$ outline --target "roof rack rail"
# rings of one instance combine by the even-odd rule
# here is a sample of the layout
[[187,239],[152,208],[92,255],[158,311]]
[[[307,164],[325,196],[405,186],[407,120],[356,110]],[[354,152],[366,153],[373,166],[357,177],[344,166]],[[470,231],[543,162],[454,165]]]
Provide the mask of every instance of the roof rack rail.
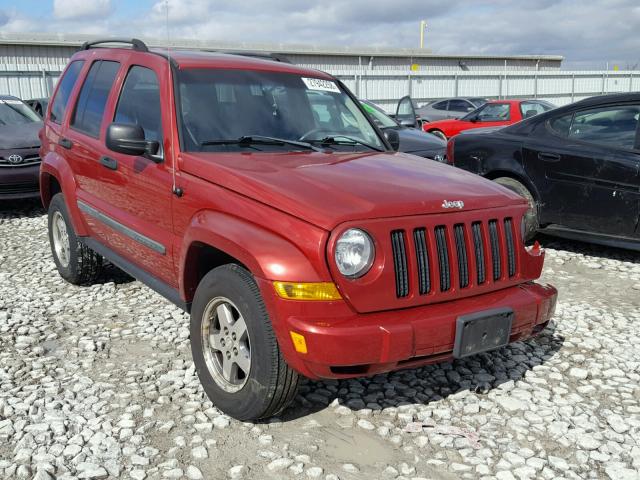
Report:
[[120,43],[127,44],[131,45],[133,50],[145,52],[149,52],[147,45],[141,40],[134,38],[130,39],[122,38],[110,38],[108,39],[103,39],[86,42],[85,41],[81,47],[81,50],[87,50],[95,46],[100,44],[115,43]]
[[292,64],[290,59],[284,55],[278,53],[264,52],[240,51],[221,51],[220,53],[230,54],[267,60],[271,60],[284,63]]

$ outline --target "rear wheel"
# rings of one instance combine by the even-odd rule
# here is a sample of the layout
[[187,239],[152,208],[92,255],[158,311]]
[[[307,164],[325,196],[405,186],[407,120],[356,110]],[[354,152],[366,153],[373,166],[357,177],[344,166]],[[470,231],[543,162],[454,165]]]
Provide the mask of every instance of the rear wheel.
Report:
[[93,283],[100,274],[102,267],[102,257],[78,240],[68,213],[63,194],[59,193],[52,198],[48,211],[48,232],[53,257],[59,274],[70,283],[77,285],[84,285]]
[[196,290],[191,313],[191,347],[196,370],[205,391],[213,403],[226,414],[243,421],[265,418],[278,414],[291,402],[297,391],[299,376],[286,363],[279,348],[268,314],[256,283],[248,271],[237,265],[230,264],[219,267],[206,274]]
[[509,189],[523,197],[527,200],[529,207],[524,217],[525,226],[524,229],[524,237],[526,242],[535,236],[539,226],[537,205],[533,196],[527,187],[520,182],[510,177],[500,177],[493,180],[496,181],[495,182]]
[[442,131],[435,129],[436,130],[431,130],[427,133],[430,133],[446,141],[447,141],[447,137],[446,136]]

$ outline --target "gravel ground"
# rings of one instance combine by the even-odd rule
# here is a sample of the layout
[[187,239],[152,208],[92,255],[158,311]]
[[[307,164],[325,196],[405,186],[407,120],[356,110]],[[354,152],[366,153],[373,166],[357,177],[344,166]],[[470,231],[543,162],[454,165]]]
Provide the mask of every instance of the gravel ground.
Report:
[[117,478],[148,479],[242,479],[318,478],[327,480],[370,479],[474,478],[521,479],[583,478],[640,479],[640,254],[543,238],[548,257],[542,281],[553,282],[561,292],[555,320],[538,338],[466,360],[357,380],[304,383],[295,405],[278,418],[263,424],[239,423],[222,414],[207,401],[195,375],[189,349],[188,317],[149,289],[111,267],[96,286],[80,288],[67,284],[57,275],[49,250],[44,212],[35,204],[6,204],[0,208],[0,477],[44,480]]

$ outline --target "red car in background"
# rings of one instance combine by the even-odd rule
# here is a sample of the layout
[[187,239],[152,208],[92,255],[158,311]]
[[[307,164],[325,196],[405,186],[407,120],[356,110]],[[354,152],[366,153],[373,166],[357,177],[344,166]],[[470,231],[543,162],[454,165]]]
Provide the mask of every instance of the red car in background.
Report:
[[[463,131],[480,128],[504,126],[512,124],[524,119],[555,108],[554,104],[541,100],[491,100],[483,105],[458,119],[451,119],[422,123],[422,129],[426,132],[431,133],[445,139],[449,138]],[[401,102],[406,101],[407,105],[399,105],[398,112],[406,113],[409,118],[419,121],[419,117],[415,113],[412,100],[406,96]],[[398,118],[399,122],[403,120]]]

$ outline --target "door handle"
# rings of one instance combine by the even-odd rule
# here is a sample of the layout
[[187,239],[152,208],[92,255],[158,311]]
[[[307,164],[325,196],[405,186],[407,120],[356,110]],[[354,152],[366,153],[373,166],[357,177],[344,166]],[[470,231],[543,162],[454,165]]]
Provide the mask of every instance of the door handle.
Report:
[[102,156],[100,159],[100,163],[105,167],[112,170],[117,170],[118,164],[117,160],[107,156]]
[[560,161],[561,157],[559,154],[543,152],[539,152],[538,155],[539,160],[547,162],[556,162]]
[[62,147],[66,149],[70,149],[73,147],[73,143],[72,141],[64,137],[59,139],[58,144]]

